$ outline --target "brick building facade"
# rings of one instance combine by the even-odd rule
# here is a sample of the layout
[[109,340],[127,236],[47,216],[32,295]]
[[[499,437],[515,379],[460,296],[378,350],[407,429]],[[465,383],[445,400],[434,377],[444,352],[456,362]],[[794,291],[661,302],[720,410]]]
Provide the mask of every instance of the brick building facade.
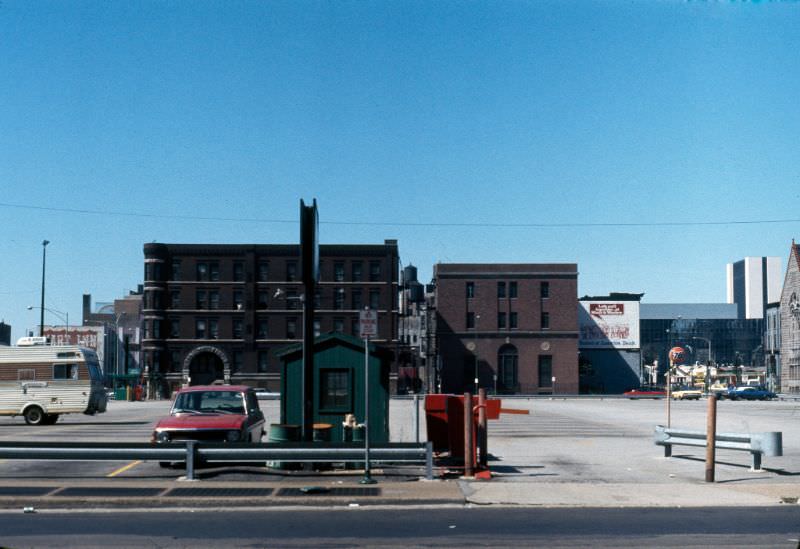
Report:
[[[142,348],[146,378],[161,389],[220,381],[248,384],[277,391],[280,385],[280,366],[276,353],[282,348],[303,339],[303,318],[300,245],[250,245],[156,244],[145,244],[144,329]],[[358,312],[366,306],[378,311],[379,335],[373,342],[392,348],[397,347],[398,317],[398,248],[395,240],[388,240],[382,245],[320,245],[320,280],[315,298],[315,332],[358,335]]]
[[442,392],[474,391],[476,374],[479,387],[500,393],[577,393],[579,388],[578,359],[578,329],[577,264],[438,264],[434,266],[437,355],[437,365]]

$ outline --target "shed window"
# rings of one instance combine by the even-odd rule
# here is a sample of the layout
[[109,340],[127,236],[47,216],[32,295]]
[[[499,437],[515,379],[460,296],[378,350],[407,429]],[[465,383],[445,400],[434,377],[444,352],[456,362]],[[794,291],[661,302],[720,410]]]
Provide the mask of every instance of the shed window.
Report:
[[340,411],[350,411],[350,399],[351,395],[350,386],[350,371],[346,369],[324,369],[320,371],[320,406],[321,410],[331,411],[335,410]]

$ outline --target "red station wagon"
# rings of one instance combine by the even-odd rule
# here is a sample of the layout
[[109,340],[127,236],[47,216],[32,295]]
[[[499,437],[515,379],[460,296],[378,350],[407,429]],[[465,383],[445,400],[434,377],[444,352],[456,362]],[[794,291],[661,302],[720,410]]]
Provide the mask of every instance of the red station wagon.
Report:
[[260,442],[265,430],[265,419],[254,390],[247,386],[216,385],[212,386],[196,386],[182,389],[177,393],[169,416],[162,419],[156,424],[152,437],[152,442],[165,443],[176,441],[191,440],[217,442]]

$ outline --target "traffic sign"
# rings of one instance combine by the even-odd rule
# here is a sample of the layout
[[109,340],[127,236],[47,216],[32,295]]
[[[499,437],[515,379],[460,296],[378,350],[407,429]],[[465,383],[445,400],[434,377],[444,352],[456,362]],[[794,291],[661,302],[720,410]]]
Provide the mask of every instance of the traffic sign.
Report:
[[377,322],[377,311],[368,310],[364,310],[359,312],[359,323],[360,337],[363,339],[377,336],[378,329]]

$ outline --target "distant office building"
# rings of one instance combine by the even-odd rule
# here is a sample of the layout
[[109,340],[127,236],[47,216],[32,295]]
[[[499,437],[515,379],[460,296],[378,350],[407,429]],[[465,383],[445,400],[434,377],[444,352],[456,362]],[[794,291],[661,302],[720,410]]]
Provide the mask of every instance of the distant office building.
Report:
[[617,293],[601,296],[585,296],[579,299],[579,347],[580,389],[582,393],[620,393],[639,386],[641,377],[640,332],[640,300],[644,294]]
[[3,321],[0,321],[0,345],[10,346],[11,341],[11,326]]
[[577,264],[435,264],[434,272],[436,320],[435,335],[437,356],[436,361],[441,391],[449,393],[475,392],[476,378],[478,387],[501,393],[524,393],[528,394],[577,393],[579,388],[578,363],[578,335]]
[[736,368],[763,368],[763,347],[764,319],[738,319],[737,304],[652,304],[642,303],[640,309],[641,348],[643,368],[652,374],[651,381],[664,374],[669,364],[668,353],[672,347],[680,347],[686,350],[685,359],[687,363],[709,364],[730,370],[734,376],[741,377],[741,371],[736,372]]
[[789,260],[780,300],[780,332],[781,344],[780,348],[781,366],[781,392],[796,394],[800,393],[800,245],[796,244],[793,239],[791,246]]
[[767,304],[778,301],[780,297],[783,280],[782,263],[780,257],[747,257],[742,260],[727,264],[727,303],[735,303],[737,307],[737,317],[744,319],[763,319]]
[[[315,334],[336,333],[359,336],[359,313],[367,306],[378,313],[378,337],[370,341],[398,351],[398,294],[399,257],[396,240],[387,240],[381,245],[319,245],[320,279],[316,296],[303,296],[300,245],[172,244],[145,244],[144,249],[144,334],[142,345],[145,378],[162,389],[218,382],[243,383],[279,391],[281,366],[277,353],[283,348],[303,339],[303,299],[315,299]],[[397,380],[396,360],[391,371],[393,382]]]

